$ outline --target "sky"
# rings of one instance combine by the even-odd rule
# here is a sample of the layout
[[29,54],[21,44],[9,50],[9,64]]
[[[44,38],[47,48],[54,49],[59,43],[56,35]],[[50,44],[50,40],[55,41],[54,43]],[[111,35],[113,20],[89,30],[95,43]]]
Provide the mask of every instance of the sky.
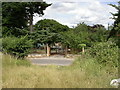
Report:
[[108,22],[111,26],[113,24],[114,20],[110,18],[112,17],[112,16],[110,12],[114,13],[117,12],[116,9],[111,6],[107,5],[110,4],[116,4],[117,6],[117,2],[120,0],[42,0],[49,4],[52,3],[52,5],[48,7],[47,8],[44,12],[44,15],[41,17],[40,17],[37,15],[34,16],[33,24],[34,24],[40,20],[43,19],[53,19],[64,25],[66,25],[70,27],[74,27],[78,24],[82,22],[86,23],[88,25],[101,24],[105,26],[107,29],[108,25]]

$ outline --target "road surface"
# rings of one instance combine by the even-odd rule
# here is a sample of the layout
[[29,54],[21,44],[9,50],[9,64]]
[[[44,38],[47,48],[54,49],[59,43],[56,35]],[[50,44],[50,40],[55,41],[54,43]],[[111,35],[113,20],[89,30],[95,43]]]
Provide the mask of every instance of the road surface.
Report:
[[71,59],[60,57],[62,58],[58,57],[59,58],[55,57],[46,57],[42,58],[32,58],[28,59],[33,63],[31,64],[42,65],[55,65],[66,66],[72,64],[73,59]]

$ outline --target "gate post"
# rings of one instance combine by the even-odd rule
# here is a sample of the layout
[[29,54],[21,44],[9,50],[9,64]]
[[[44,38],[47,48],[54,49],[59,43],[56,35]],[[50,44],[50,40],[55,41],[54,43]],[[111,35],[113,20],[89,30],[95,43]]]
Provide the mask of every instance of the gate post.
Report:
[[47,56],[50,56],[50,48],[48,44],[47,45]]

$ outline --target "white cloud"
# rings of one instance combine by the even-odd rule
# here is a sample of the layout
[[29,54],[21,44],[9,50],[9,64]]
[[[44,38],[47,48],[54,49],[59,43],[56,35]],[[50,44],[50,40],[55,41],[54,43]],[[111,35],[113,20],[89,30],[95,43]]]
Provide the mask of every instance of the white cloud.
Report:
[[[48,7],[44,12],[46,14],[42,17],[38,18],[39,17],[34,17],[34,25],[38,20],[46,18],[49,19],[54,19],[59,22],[65,25],[67,25],[71,27],[72,26],[76,26],[77,23],[84,22],[90,25],[97,24],[102,24],[106,26],[107,26],[108,23],[112,24],[113,22],[113,20],[109,19],[111,16],[110,12],[116,12],[116,10],[112,7],[106,4],[110,3],[110,2],[104,3],[99,2],[101,1],[105,2],[105,0],[44,0],[48,3],[53,3],[52,6]],[[118,0],[111,0],[111,2],[117,2],[116,1]]]

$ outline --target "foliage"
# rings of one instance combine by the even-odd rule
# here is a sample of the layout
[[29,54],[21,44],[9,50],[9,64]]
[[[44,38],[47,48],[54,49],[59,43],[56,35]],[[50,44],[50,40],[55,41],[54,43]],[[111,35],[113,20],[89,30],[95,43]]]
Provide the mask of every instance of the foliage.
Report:
[[[115,19],[114,24],[114,25],[112,29],[109,34],[108,38],[106,39],[109,39],[111,37],[115,37],[120,34],[120,2],[119,0],[118,5],[116,5],[110,4],[110,6],[114,7],[117,11],[117,13],[112,14],[114,13],[111,13],[113,16],[114,21]],[[120,43],[120,42],[119,41],[119,43]]]
[[33,24],[33,18],[34,14],[38,14],[40,16],[44,15],[43,9],[44,10],[49,6],[52,4],[48,4],[45,2],[24,2],[23,5],[25,6],[27,21],[28,19],[28,23],[30,27],[30,32],[33,32],[33,26],[32,28]]
[[33,41],[34,39],[34,44],[36,45],[38,43],[42,43],[47,44],[48,42],[49,45],[52,44],[59,42],[63,41],[62,40],[62,37],[61,32],[64,32],[70,29],[66,26],[61,24],[54,20],[50,19],[43,19],[45,20],[41,20],[36,23],[34,27],[35,31],[32,33],[31,33],[30,37]]
[[23,30],[24,33],[24,30],[27,30],[22,28],[24,28],[28,27],[28,23],[31,26],[33,22],[33,17],[35,13],[39,14],[41,16],[44,14],[43,11],[44,10],[49,6],[52,4],[48,4],[44,2],[3,2],[2,5],[2,17],[3,15],[2,20],[3,32],[3,36],[13,35],[15,36],[19,35],[19,29]]
[[90,53],[91,56],[95,58],[96,58],[97,62],[104,65],[109,65],[113,67],[118,67],[118,48],[115,43],[114,43],[110,41],[108,42],[103,42],[97,43],[93,45],[88,53]]
[[79,25],[74,28],[75,29],[70,29],[70,30],[64,33],[63,34],[64,39],[63,37],[64,41],[62,42],[67,45],[71,48],[77,48],[75,49],[79,48],[79,44],[83,43],[87,45],[88,47],[89,45],[89,41],[90,41],[88,37],[89,37],[88,33],[89,35],[87,25],[83,24],[79,24]]
[[18,36],[19,32],[16,28],[22,29],[26,27],[27,27],[27,19],[25,17],[25,11],[24,7],[21,3],[15,2],[8,2],[10,3],[6,2],[3,2],[2,5],[2,35],[4,36],[8,36],[12,35],[16,36],[16,33]]
[[47,44],[48,42],[49,45],[54,43],[55,42],[59,42],[60,40],[60,36],[58,35],[61,35],[57,33],[53,33],[45,30],[41,30],[39,31],[35,31],[30,34],[29,38],[31,38],[33,40],[34,44],[34,46],[37,46],[38,43],[45,44]]
[[80,47],[85,47],[87,45],[85,44],[79,44]]
[[15,28],[11,29],[6,27],[7,26],[3,26],[2,29],[3,30],[2,33],[2,37],[12,36],[19,37],[24,36],[29,34],[29,32],[27,28],[19,29],[21,28]]
[[23,58],[25,56],[29,53],[31,48],[32,48],[32,41],[27,39],[27,37],[25,36],[23,37],[18,38],[14,37],[9,37],[3,38],[3,42],[2,43],[3,47],[3,51],[8,53],[9,54],[16,56],[19,58]]
[[[102,42],[105,41],[108,33],[106,29],[102,26],[100,25],[96,25],[96,27],[94,28],[91,27],[86,25],[85,23],[81,23],[79,24],[74,28],[70,29],[70,30],[63,33],[62,34],[63,40],[63,44],[64,44],[70,47],[71,48],[79,51],[80,47],[79,45],[82,44],[86,44],[86,48],[91,47],[94,43],[98,42]],[[98,26],[100,27],[97,27]]]
[[77,37],[74,33],[72,29],[68,31],[67,31],[63,33],[62,32],[63,39],[62,43],[70,47],[70,48],[74,48],[78,46],[77,45],[79,41]]
[[68,26],[63,25],[56,21],[52,19],[46,19],[38,21],[35,25],[35,30],[45,30],[51,32],[57,33],[67,31],[69,29]]
[[[109,33],[109,31],[108,31],[103,27],[97,27],[95,28],[90,28],[91,33],[90,31],[89,35],[90,33],[89,37],[90,39],[93,43],[96,42],[102,42],[106,41],[106,39]],[[93,27],[94,27],[94,26],[93,25]]]
[[2,25],[7,27],[8,28],[13,29],[14,27],[21,28],[28,26],[25,24],[27,24],[26,20],[27,20],[25,17],[26,12],[25,9],[25,8],[22,3],[16,2],[3,2],[2,5]]

